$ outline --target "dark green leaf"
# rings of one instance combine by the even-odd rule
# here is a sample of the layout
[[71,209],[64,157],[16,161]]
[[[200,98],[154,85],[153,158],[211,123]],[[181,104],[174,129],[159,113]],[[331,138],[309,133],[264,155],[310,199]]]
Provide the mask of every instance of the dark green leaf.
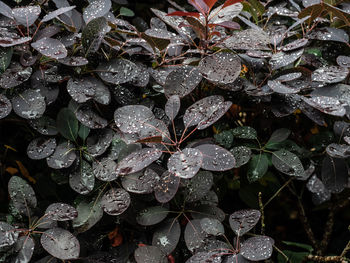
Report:
[[281,241],[285,244],[289,246],[292,246],[304,249],[310,253],[312,253],[314,249],[313,248],[311,245],[300,243],[288,241]]
[[285,141],[289,136],[291,132],[290,130],[285,128],[280,128],[282,129],[278,129],[273,132],[265,147],[268,148],[278,143]]
[[89,134],[90,132],[90,128],[89,128],[82,124],[81,123],[79,129],[78,134],[79,136],[84,142],[85,140]]
[[122,16],[133,17],[135,14],[133,11],[125,7],[121,7],[120,10],[120,15]]
[[71,110],[67,108],[62,108],[64,109],[61,109],[57,116],[56,123],[57,121],[57,129],[61,134],[64,137],[69,140],[70,140],[74,141],[77,137],[78,133],[78,121],[75,116],[75,115]]
[[11,47],[9,48],[0,48],[0,73],[3,73],[7,68],[10,64],[12,57],[13,52],[13,48]]
[[253,156],[248,164],[248,166],[247,177],[250,182],[253,182],[258,180],[267,172],[268,168],[268,164],[269,162],[267,157],[266,154],[260,154],[258,155],[253,155]]
[[257,139],[257,133],[255,129],[251,127],[247,126],[242,126],[244,127],[238,127],[232,130],[232,132],[233,136],[242,139]]

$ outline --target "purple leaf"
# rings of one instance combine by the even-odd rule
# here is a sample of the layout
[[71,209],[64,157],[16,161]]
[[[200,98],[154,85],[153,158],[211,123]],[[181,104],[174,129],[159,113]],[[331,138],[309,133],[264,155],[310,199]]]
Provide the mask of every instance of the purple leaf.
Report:
[[184,150],[176,152],[177,153],[172,154],[168,161],[167,165],[169,173],[173,173],[177,176],[187,179],[191,178],[196,175],[199,170],[201,167],[203,158],[202,153],[198,150],[194,148],[185,148]]
[[227,150],[219,146],[211,144],[205,144],[196,147],[203,155],[202,168],[206,170],[215,171],[225,171],[234,168],[235,164],[235,160],[233,154]]

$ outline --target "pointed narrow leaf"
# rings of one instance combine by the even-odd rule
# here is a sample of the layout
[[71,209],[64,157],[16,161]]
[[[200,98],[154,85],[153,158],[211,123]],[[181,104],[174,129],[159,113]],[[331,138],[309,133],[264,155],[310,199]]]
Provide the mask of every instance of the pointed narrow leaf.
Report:
[[56,18],[56,17],[69,11],[75,8],[77,6],[71,6],[67,7],[63,7],[51,12],[44,16],[42,20],[41,19],[41,23],[49,21],[52,19]]

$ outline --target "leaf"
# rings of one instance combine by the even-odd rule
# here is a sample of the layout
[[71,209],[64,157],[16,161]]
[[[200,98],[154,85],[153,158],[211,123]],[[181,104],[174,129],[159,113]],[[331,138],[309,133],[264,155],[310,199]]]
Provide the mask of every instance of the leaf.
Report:
[[197,175],[190,179],[185,181],[184,185],[185,187],[183,190],[183,194],[185,198],[186,202],[193,202],[198,201],[205,197],[208,193],[213,185],[213,175],[211,172],[207,171],[200,171]]
[[324,96],[314,96],[310,98],[302,97],[302,99],[305,103],[318,110],[327,114],[335,116],[339,116],[341,117],[345,115],[346,111],[345,107],[344,109],[345,104],[341,103],[338,99],[332,97]]
[[112,142],[114,134],[114,132],[110,129],[102,129],[87,138],[86,144],[88,153],[93,157],[96,157],[102,155],[108,148]]
[[216,23],[212,23],[208,24],[209,27],[213,27],[218,26],[230,29],[234,29],[236,30],[240,29],[240,25],[238,23],[230,21],[224,21],[226,22]]
[[265,146],[267,149],[275,144],[285,141],[289,136],[291,132],[289,129],[284,128],[280,128],[280,129],[275,130],[272,134]]
[[271,257],[273,250],[272,242],[273,242],[271,238],[266,236],[256,236],[248,239],[244,242],[243,242],[240,253],[242,254],[242,256],[249,260],[258,261],[267,259]]
[[324,27],[322,28],[316,28],[309,33],[308,36],[309,39],[315,39],[325,41],[335,41],[344,43],[348,43],[349,41],[349,36],[344,30],[336,28],[330,27]]
[[12,58],[13,52],[13,48],[0,48],[0,73],[3,73],[7,68],[10,64]]
[[105,16],[110,10],[112,6],[112,4],[110,0],[93,0],[95,1],[90,1],[90,4],[84,9],[83,16],[85,23],[87,23],[88,24],[91,20],[96,18]]
[[178,243],[180,238],[181,232],[180,224],[176,218],[170,218],[166,220],[153,232],[152,245],[158,247],[164,254],[168,255],[172,253],[175,249]]
[[252,154],[251,149],[245,146],[236,146],[238,147],[233,147],[230,151],[233,155],[235,159],[236,163],[234,168],[237,168],[242,166],[249,162],[250,159]]
[[93,190],[95,182],[95,179],[91,165],[86,161],[85,160],[81,160],[79,165],[76,167],[74,171],[70,173],[69,178],[69,184],[72,189],[78,193],[84,195],[89,193]]
[[160,178],[156,172],[149,168],[144,169],[146,170],[140,172],[127,175],[122,177],[121,181],[123,188],[127,190],[129,192],[139,194],[145,194],[152,193]]
[[258,180],[263,177],[266,173],[268,169],[268,164],[269,162],[267,157],[266,154],[261,154],[257,155],[253,155],[248,165],[247,177],[249,182],[254,182]]
[[345,56],[341,55],[337,57],[336,61],[339,66],[344,67],[350,68],[350,58],[349,56]]
[[105,62],[100,63],[96,70],[98,75],[99,75],[102,80],[108,83],[114,84],[116,85],[125,83],[133,80],[140,72],[139,67],[137,67],[137,65],[130,61],[125,59],[116,59]]
[[308,6],[299,13],[298,18],[302,19],[303,18],[309,16],[311,17],[308,20],[309,25],[312,21],[313,21],[318,17],[320,17],[324,10],[324,5],[322,4],[316,4]]
[[15,20],[20,24],[26,27],[32,26],[39,16],[41,12],[41,10],[40,6],[36,5],[32,6],[22,7],[12,9],[12,14]]
[[164,92],[167,97],[174,95],[178,95],[180,98],[184,97],[193,91],[198,85],[202,81],[202,77],[197,67],[194,67],[186,65],[176,69],[169,73],[166,79],[164,87]]
[[327,3],[324,3],[323,5],[325,9],[326,10],[339,19],[344,22],[345,25],[350,26],[350,14],[338,8]]
[[55,138],[51,138],[39,137],[30,142],[27,148],[27,153],[28,157],[34,160],[38,160],[46,158],[50,156],[55,150],[57,145],[56,142]]
[[135,250],[134,255],[135,259],[137,263],[164,263],[166,262],[166,258],[162,251],[157,247],[155,246],[140,246]]
[[215,236],[219,236],[224,235],[225,232],[224,227],[220,221],[214,218],[204,218],[200,220],[200,223],[201,227],[205,233],[206,232],[209,235]]
[[347,76],[349,72],[349,69],[344,67],[332,66],[325,66],[320,68],[319,68],[314,71],[311,76],[311,80],[313,81],[317,81],[327,83],[335,83],[343,81]]
[[102,160],[97,160],[93,162],[93,172],[96,178],[102,181],[110,182],[113,181],[118,178],[118,174],[116,170],[117,168],[117,163],[111,159],[107,157],[105,158],[100,159]]
[[7,248],[11,246],[16,242],[18,238],[19,232],[15,231],[15,228],[11,225],[5,222],[0,221],[0,248]]
[[346,163],[344,159],[340,159],[328,157],[323,158],[322,167],[322,171],[321,173],[322,181],[325,186],[330,192],[335,193],[339,193],[343,191],[347,184],[348,180],[348,168]]
[[4,118],[10,114],[12,110],[12,105],[10,101],[5,95],[1,94],[0,95],[0,119]]
[[87,200],[82,200],[75,209],[78,211],[78,217],[74,219],[73,220],[73,226],[75,230],[79,233],[85,232],[95,225],[102,217],[103,216],[103,212],[100,201],[98,200],[94,200],[90,202],[86,201]]
[[271,41],[271,37],[265,32],[261,30],[253,29],[245,29],[247,30],[237,31],[232,32],[232,36],[223,41],[222,46],[229,49],[234,50],[238,49],[239,50],[266,50],[270,51],[269,44],[270,46]]
[[59,228],[53,228],[44,232],[41,237],[40,242],[43,247],[48,253],[57,258],[64,260],[75,259],[79,257],[80,249],[80,245],[78,239],[72,234],[66,230]]
[[226,2],[225,3],[225,4],[218,7],[212,10],[209,16],[209,20],[211,24],[212,23],[218,24],[227,21],[232,21],[232,19],[238,15],[242,11],[243,7],[244,6],[240,3],[231,4]]
[[12,11],[11,7],[10,7],[1,1],[0,2],[0,14],[1,14],[11,19],[13,19]]
[[84,142],[88,136],[90,132],[90,128],[89,128],[82,124],[80,124],[78,132],[78,135]]
[[170,158],[169,157],[167,165],[169,173],[173,173],[177,176],[187,179],[191,178],[196,175],[199,170],[201,167],[203,158],[202,154],[199,150],[192,148],[185,148],[184,150],[176,152],[177,153],[172,154]]
[[110,215],[116,216],[121,214],[125,212],[129,206],[131,202],[130,196],[128,192],[121,188],[112,188],[104,194],[101,199],[101,205],[104,211],[105,212]]
[[67,168],[71,166],[76,158],[76,154],[74,149],[69,142],[66,142],[59,144],[56,148],[54,153],[46,159],[48,166],[54,169],[58,169]]
[[103,38],[108,31],[109,31],[109,28],[106,17],[97,17],[99,18],[92,19],[86,26],[83,30],[81,40],[82,38],[82,44],[85,52],[85,56],[86,56],[90,53],[95,53],[99,48]]
[[158,52],[154,49],[156,48],[160,51],[166,49],[171,42],[169,39],[157,37],[155,36],[151,36],[145,33],[141,33],[141,35],[142,39],[146,40],[148,44],[152,47],[155,52]]
[[9,68],[6,69],[5,72],[0,75],[0,87],[4,89],[9,89],[17,86],[21,84],[29,79],[32,73],[32,68],[30,67],[24,67],[18,63],[11,63]]
[[242,236],[246,233],[250,231],[257,223],[259,220],[261,216],[261,214],[259,210],[251,209],[247,210],[241,210],[237,211],[230,215],[229,219],[229,223],[231,228],[235,233],[238,236]]
[[159,159],[162,154],[163,153],[159,150],[155,148],[144,148],[142,149],[134,152],[130,154],[121,160],[118,164],[117,171],[120,175],[124,175],[137,172],[145,168],[155,161]]
[[272,155],[272,163],[275,167],[276,169],[285,174],[292,176],[300,177],[304,177],[305,176],[305,172],[302,164],[300,160],[295,154],[288,151],[284,149],[281,149],[281,150],[273,152]]
[[57,116],[56,122],[57,124],[57,129],[63,137],[64,137],[69,140],[74,141],[75,141],[78,135],[79,127],[77,118],[76,118],[74,113],[68,108],[62,108],[59,112]]
[[49,21],[55,18],[60,15],[70,11],[76,7],[77,6],[66,6],[68,7],[63,7],[51,12],[44,16],[42,20],[41,19],[41,23]]
[[58,40],[52,38],[44,37],[33,43],[31,43],[31,46],[40,53],[45,56],[55,59],[61,59],[66,57],[67,55],[67,50],[63,44]]
[[180,109],[181,102],[180,101],[180,97],[177,95],[173,95],[168,98],[168,99],[165,106],[165,112],[169,119],[173,121],[177,115]]
[[14,206],[21,214],[26,215],[29,217],[31,213],[30,213],[32,209],[36,208],[37,204],[37,200],[33,188],[24,180],[20,177],[16,176],[12,176],[9,181],[8,184],[8,189],[9,195],[12,201]]
[[203,155],[203,159],[201,167],[206,170],[215,171],[225,171],[234,168],[235,164],[235,160],[233,155],[227,150],[219,146],[211,144],[202,144],[204,145],[197,146],[196,149],[198,149]]
[[348,145],[332,143],[327,146],[326,151],[329,156],[335,158],[346,158],[350,156],[350,146]]
[[275,80],[269,80],[268,83],[269,89],[270,87],[274,92],[282,94],[289,94],[298,93],[300,90],[300,88],[294,88],[283,84],[279,81]]
[[310,253],[311,253],[315,250],[314,249],[311,245],[295,242],[287,241],[282,241],[282,243],[286,244],[286,245],[295,247],[304,249],[305,250],[309,252]]
[[45,212],[46,218],[57,221],[64,221],[71,220],[75,219],[78,215],[78,211],[73,207],[70,205],[63,203],[51,203],[47,208]]
[[46,116],[42,116],[42,117],[33,120],[29,120],[29,123],[31,127],[32,128],[38,132],[43,135],[57,135],[56,122],[55,120],[51,118]]
[[154,187],[154,191],[155,197],[159,203],[166,203],[168,202],[174,197],[178,190],[181,178],[172,173],[168,172],[170,171],[166,171],[162,173],[162,174],[156,185]]
[[96,113],[87,105],[82,105],[84,106],[79,107],[75,114],[76,117],[80,123],[91,129],[102,129],[106,127],[108,123],[107,124],[107,120],[101,117]]
[[176,11],[170,13],[168,13],[167,16],[185,16],[196,17],[198,20],[200,17],[200,13],[192,12]]
[[250,139],[254,140],[257,139],[257,133],[255,129],[251,127],[247,126],[243,126],[241,127],[237,127],[232,130],[231,130],[234,137],[236,137],[240,139]]
[[128,8],[124,7],[121,7],[119,12],[121,16],[133,17],[135,14],[133,11]]
[[207,235],[203,230],[200,223],[200,219],[193,219],[187,223],[184,233],[184,237],[187,248],[192,252],[199,248],[203,243],[203,242]]
[[136,218],[137,223],[143,226],[149,226],[157,224],[165,219],[168,214],[168,210],[164,207],[160,206],[156,206],[152,207],[149,207],[142,210],[137,213]]
[[225,53],[215,53],[214,55],[210,55],[201,60],[198,67],[204,78],[215,84],[219,84],[223,85],[231,83],[235,81],[238,77],[241,71],[241,63],[239,57],[231,53]]
[[304,51],[304,49],[300,49],[295,51],[294,51],[286,53],[286,52],[281,51],[274,54],[272,56],[269,62],[270,65],[273,71],[274,70],[279,69],[288,65],[294,62],[301,57]]
[[16,257],[14,260],[15,263],[23,263],[30,262],[31,259],[34,251],[35,244],[33,240],[30,236],[21,236],[17,241],[14,249],[17,253]]
[[147,122],[150,121],[155,118],[152,111],[147,107],[142,105],[129,105],[117,109],[114,113],[114,119],[117,126],[120,130],[127,133],[131,133],[138,132],[146,127],[147,127]]
[[59,59],[58,61],[63,64],[67,66],[77,67],[87,65],[89,62],[86,58],[82,57],[78,57],[70,56],[62,59]]

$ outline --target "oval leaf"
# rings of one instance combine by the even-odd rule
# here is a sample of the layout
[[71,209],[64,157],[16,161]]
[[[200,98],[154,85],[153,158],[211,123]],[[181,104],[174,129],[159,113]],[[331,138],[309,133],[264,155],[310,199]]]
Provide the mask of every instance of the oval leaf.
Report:
[[204,145],[197,146],[196,149],[198,149],[203,155],[202,168],[206,170],[215,171],[225,171],[234,168],[235,164],[235,160],[233,154],[227,150],[219,146],[211,144],[202,144]]

